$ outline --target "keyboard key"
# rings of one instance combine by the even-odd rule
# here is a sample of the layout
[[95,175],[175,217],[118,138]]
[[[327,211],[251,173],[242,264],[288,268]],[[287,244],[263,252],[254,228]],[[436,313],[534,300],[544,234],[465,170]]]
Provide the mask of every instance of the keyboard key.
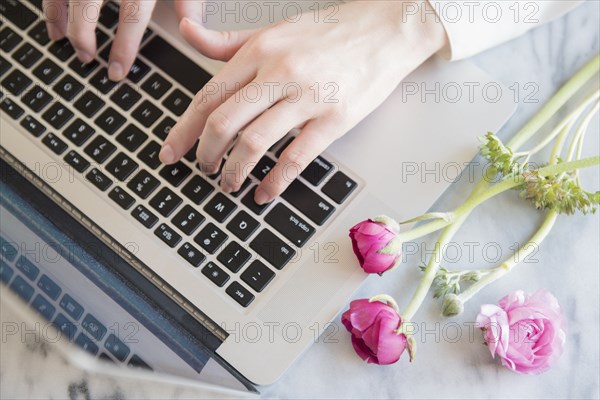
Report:
[[128,188],[132,190],[135,194],[145,200],[160,184],[159,180],[155,178],[145,170],[141,170],[128,184]]
[[301,176],[314,186],[318,186],[329,174],[333,169],[333,165],[329,162],[323,158],[319,156],[309,164],[306,168],[301,174]]
[[128,84],[122,84],[117,90],[111,97],[111,100],[124,110],[128,110],[132,107],[141,99],[141,95],[136,91]]
[[59,155],[63,153],[67,148],[67,144],[57,137],[52,133],[48,133],[42,140],[42,142],[56,154]]
[[74,104],[75,108],[88,118],[90,118],[94,115],[105,105],[104,101],[90,91],[86,91]]
[[0,104],[0,110],[4,111],[9,116],[14,119],[18,119],[24,112],[24,110],[15,103],[14,102],[14,101],[9,98],[4,98]]
[[54,86],[54,91],[67,101],[71,101],[83,88],[83,85],[70,75],[66,75],[56,84]]
[[46,130],[45,126],[44,126],[31,116],[27,115],[20,123],[22,127],[23,127],[34,136],[37,137],[41,136],[45,131]]
[[77,330],[77,327],[62,314],[60,313],[54,318],[53,324],[58,330],[70,340],[74,340],[73,339]]
[[79,146],[83,145],[95,132],[95,130],[82,120],[78,118],[63,131],[64,136],[65,136],[72,142],[76,145]]
[[140,368],[145,369],[152,371],[153,369],[144,361],[138,356],[134,354],[130,359],[128,363],[128,366],[136,368]]
[[144,76],[150,71],[150,67],[145,63],[138,58],[136,58],[133,63],[127,76],[128,79],[134,83],[139,83]]
[[0,254],[5,257],[8,261],[12,262],[16,258],[17,252],[16,243],[12,243],[4,238],[0,237]]
[[62,290],[51,278],[46,275],[42,275],[42,276],[38,282],[37,285],[47,296],[53,300],[57,300],[62,291]]
[[275,276],[275,273],[261,262],[258,260],[254,260],[250,265],[241,275],[240,278],[253,289],[257,292],[261,292]]
[[108,134],[111,135],[113,134],[125,123],[126,119],[112,107],[108,107],[96,118],[95,123]]
[[155,225],[158,221],[158,217],[157,217],[145,207],[142,205],[138,205],[132,212],[132,216],[146,228],[150,228]]
[[119,18],[119,5],[112,1],[110,1],[104,5],[100,11],[98,22],[108,29],[112,29],[117,25]]
[[226,290],[226,293],[242,306],[244,307],[248,307],[254,299],[254,295],[253,295],[246,289],[240,284],[236,280],[230,284]]
[[252,171],[251,174],[259,180],[262,181],[266,176],[273,168],[275,166],[275,162],[269,158],[264,155],[259,161]]
[[97,27],[95,31],[96,41],[96,47],[99,48],[109,39],[109,36],[105,33],[99,28]]
[[90,83],[102,93],[106,94],[111,91],[118,82],[111,81],[108,77],[108,72],[107,68],[102,68],[90,79]]
[[154,105],[145,99],[132,113],[132,116],[144,126],[149,127],[162,115],[162,111]]
[[18,70],[14,70],[2,80],[2,86],[6,88],[9,92],[16,96],[20,95],[32,82],[28,77]]
[[302,247],[310,238],[315,233],[315,229],[311,225],[298,215],[292,211],[282,203],[278,203],[265,217],[265,221],[298,247]]
[[74,115],[69,109],[57,101],[58,102],[53,103],[51,107],[43,114],[43,119],[50,123],[55,129],[59,129],[67,123]]
[[204,216],[202,215],[192,207],[187,205],[180,210],[172,220],[173,224],[180,230],[187,235],[191,235],[205,220]]
[[176,121],[169,117],[165,117],[153,130],[153,133],[159,138],[164,141],[166,138],[172,127],[175,125]]
[[227,240],[228,236],[222,231],[213,224],[209,222],[194,239],[194,241],[211,254],[214,254],[219,248]]
[[12,67],[12,64],[5,59],[4,57],[0,56],[0,77]]
[[55,63],[49,59],[45,59],[33,70],[33,74],[44,83],[48,85],[55,81],[56,78],[61,75],[63,69]]
[[18,28],[24,30],[30,25],[37,19],[36,15],[23,4],[18,0],[2,0],[0,3],[0,15],[2,15],[8,20],[15,24]]
[[165,166],[160,172],[160,176],[169,182],[172,186],[178,187],[191,173],[191,169],[181,162],[177,162],[177,163]]
[[182,188],[182,193],[198,206],[201,203],[214,191],[214,187],[208,182],[197,174]]
[[205,276],[209,278],[213,283],[219,287],[222,287],[229,280],[230,276],[222,269],[212,262],[208,262],[206,266],[203,267],[202,272]]
[[74,151],[69,151],[64,159],[73,169],[82,174],[91,164],[84,158]]
[[94,60],[88,63],[82,63],[79,59],[75,58],[69,63],[69,66],[75,73],[84,78],[87,78],[93,71],[97,69],[100,65],[98,61]]
[[47,300],[41,295],[38,294],[33,301],[31,305],[34,310],[36,311],[46,319],[51,320],[55,312],[54,306]]
[[271,203],[263,204],[264,205],[259,205],[254,201],[254,197],[257,186],[255,186],[242,198],[242,203],[247,207],[253,212],[258,215],[262,215],[267,208],[268,208]]
[[39,44],[42,46],[44,46],[50,41],[47,30],[45,21],[40,21],[29,31],[28,35]]
[[192,146],[184,156],[185,159],[190,162],[195,162],[196,160],[196,151],[198,146],[199,140],[197,140],[193,146],[192,144]]
[[250,178],[246,178],[242,184],[239,190],[231,193],[231,196],[237,198],[249,187],[252,182]]
[[98,359],[102,360],[104,362],[110,363],[114,364],[115,362],[107,353],[101,352],[99,356],[98,355]]
[[132,152],[138,149],[145,141],[149,136],[143,132],[133,124],[129,124],[123,130],[116,138],[117,142],[121,143],[125,148]]
[[298,180],[294,180],[281,196],[301,212],[318,225],[323,225],[326,220],[332,215],[335,210],[335,207],[314,192],[307,186]]
[[259,226],[260,224],[246,212],[242,210],[227,224],[227,229],[231,232],[241,240],[246,241]]
[[39,10],[43,10],[43,0],[29,0],[29,2]]
[[169,226],[163,223],[156,229],[154,233],[158,237],[166,244],[170,247],[173,248],[181,241],[182,237],[178,234]]
[[52,96],[39,86],[35,85],[32,89],[29,90],[23,95],[22,100],[23,103],[35,112],[40,112],[53,98]]
[[250,252],[249,252],[236,242],[232,240],[221,252],[217,258],[221,263],[231,271],[235,273],[239,271],[250,259],[252,257]]
[[122,362],[126,359],[130,352],[129,346],[127,346],[113,334],[110,334],[107,339],[105,343],[105,348],[117,359]]
[[158,143],[154,141],[150,141],[138,154],[138,158],[148,166],[152,169],[156,169],[161,163],[159,157],[158,158],[161,148],[161,147]]
[[184,113],[188,106],[191,102],[191,98],[186,95],[178,89],[174,89],[165,99],[162,104],[175,114],[175,115],[180,116]]
[[48,50],[52,54],[61,61],[66,61],[76,52],[67,38],[63,38],[63,39],[53,42],[50,46]]
[[193,266],[197,267],[205,260],[206,256],[203,254],[191,244],[187,242],[179,248],[178,253],[181,256]]
[[289,262],[296,253],[294,249],[293,249],[267,229],[263,229],[255,238],[250,245],[251,248],[256,251],[259,255],[276,268],[280,270]]
[[164,217],[168,217],[182,202],[181,198],[169,189],[164,187],[150,200],[149,204]]
[[84,310],[82,306],[69,295],[65,294],[62,298],[60,302],[60,306],[73,320],[77,321],[82,315]]
[[117,186],[109,193],[109,198],[116,202],[122,209],[127,210],[132,206],[135,202],[134,198],[130,195],[123,189]]
[[350,195],[357,187],[357,183],[351,179],[343,173],[339,171],[334,174],[334,175],[324,186],[322,190],[328,196],[338,204],[342,204]]
[[23,256],[20,256],[16,264],[17,269],[21,271],[27,278],[33,281],[36,279],[39,274],[39,268],[30,261],[30,260]]
[[101,135],[97,135],[84,150],[93,160],[100,164],[105,162],[116,149],[116,146],[109,142],[106,138]]
[[42,53],[35,48],[29,43],[25,43],[13,53],[12,57],[24,67],[29,68],[33,66],[42,56]]
[[85,331],[89,333],[92,338],[98,341],[102,340],[105,335],[107,331],[106,327],[95,318],[95,317],[88,313],[82,321],[81,325]]
[[98,346],[89,338],[83,333],[80,333],[77,337],[75,341],[76,344],[82,349],[93,355],[97,354],[99,350]]
[[0,280],[5,283],[8,283],[12,276],[13,276],[14,272],[10,266],[0,259]]
[[16,276],[12,283],[10,287],[15,293],[25,301],[29,302],[34,292],[34,288],[27,283],[22,277]]
[[233,212],[237,207],[233,202],[222,193],[217,193],[206,205],[204,209],[207,213],[213,217],[216,221],[220,222],[224,222]]
[[102,191],[106,190],[111,186],[113,182],[104,174],[94,167],[86,176],[86,179],[91,182],[95,186]]
[[158,73],[153,73],[141,86],[143,90],[155,99],[160,99],[173,85]]
[[170,76],[192,93],[196,93],[211,79],[211,75],[198,66],[195,62],[191,60],[180,52],[161,37],[155,36],[142,48],[141,54],[165,72],[167,76]]
[[19,35],[10,28],[6,27],[0,31],[0,49],[7,53],[14,49],[22,40],[21,36]]
[[107,164],[106,169],[107,171],[120,181],[124,181],[138,168],[138,164],[135,162],[124,153],[122,152],[118,154]]

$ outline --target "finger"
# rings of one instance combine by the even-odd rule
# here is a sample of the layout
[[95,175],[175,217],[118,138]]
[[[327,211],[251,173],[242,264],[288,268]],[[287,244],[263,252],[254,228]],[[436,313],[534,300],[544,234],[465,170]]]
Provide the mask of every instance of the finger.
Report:
[[84,2],[73,1],[69,2],[69,18],[67,30],[67,36],[75,50],[77,56],[81,62],[88,63],[92,61],[96,53],[96,39],[95,30],[100,10],[102,4],[102,0],[89,0]]
[[287,134],[294,126],[306,121],[307,116],[298,115],[298,107],[291,103],[284,101],[280,101],[262,114],[241,132],[223,168],[221,183],[222,188],[226,193],[238,191],[252,168],[275,142]]
[[179,21],[186,17],[196,21],[201,22],[202,20],[202,10],[206,7],[203,5],[205,2],[205,0],[196,1],[182,0],[175,0],[174,5],[175,11]]
[[323,122],[320,118],[308,122],[297,136],[281,155],[276,165],[262,181],[255,192],[255,202],[258,204],[265,204],[271,202],[285,190],[309,164],[329,146],[337,136],[334,134],[335,124]]
[[223,61],[229,61],[236,53],[247,41],[247,40],[259,30],[222,31],[217,31],[204,28],[203,26],[189,18],[184,18],[180,24],[180,32],[187,41],[202,54],[210,58]]
[[111,80],[116,81],[123,79],[129,71],[135,59],[145,30],[151,18],[155,4],[155,0],[122,0],[119,15],[119,23],[114,41],[113,42],[109,58],[109,66],[108,75]]
[[43,12],[47,27],[48,35],[51,40],[58,40],[66,36],[67,30],[67,0],[43,0]]
[[177,123],[170,131],[163,144],[159,157],[164,164],[173,164],[183,157],[194,144],[204,129],[208,116],[220,105],[255,77],[255,69],[246,64],[239,63],[235,59],[225,65],[220,72],[211,79],[197,94]]
[[236,136],[241,130],[275,103],[281,99],[281,91],[276,92],[276,88],[264,81],[256,79],[242,88],[233,96],[228,99],[208,116],[196,153],[198,161],[201,166],[207,166],[207,173],[211,172],[210,167],[219,166],[222,158]]

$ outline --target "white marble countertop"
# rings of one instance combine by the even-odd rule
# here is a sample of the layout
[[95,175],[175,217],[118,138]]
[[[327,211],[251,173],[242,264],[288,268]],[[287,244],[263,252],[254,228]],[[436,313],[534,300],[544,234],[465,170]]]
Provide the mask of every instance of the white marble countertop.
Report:
[[[518,268],[502,280],[488,288],[467,304],[464,314],[452,320],[439,318],[439,303],[429,298],[416,317],[428,332],[417,338],[419,346],[417,358],[411,366],[405,355],[398,364],[384,367],[364,364],[353,352],[347,332],[341,330],[332,338],[338,343],[326,343],[321,339],[274,385],[261,389],[262,396],[270,398],[599,398],[600,288],[599,265],[600,220],[598,216],[562,217],[535,256],[536,262]],[[566,16],[513,41],[474,57],[474,62],[509,86],[515,83],[521,87],[531,82],[540,90],[532,96],[538,103],[519,102],[517,112],[499,134],[503,137],[511,136],[553,94],[562,83],[600,50],[600,1],[591,0]],[[564,308],[568,321],[568,331],[565,352],[555,367],[543,375],[537,377],[517,375],[500,366],[499,362],[492,360],[478,331],[469,339],[467,324],[474,321],[480,303],[493,303],[512,290],[521,289],[532,291],[543,287],[550,289]],[[1,398],[87,398],[188,398],[205,397],[196,391],[146,382],[142,385],[127,380],[76,374],[53,369],[51,379],[40,366],[50,365],[44,359],[44,352],[25,346],[2,345]],[[458,244],[471,241],[496,242],[505,249],[515,242],[523,243],[533,231],[541,218],[513,194],[502,196],[478,210],[472,219],[455,239]],[[355,297],[367,297],[380,293],[392,294],[401,304],[407,302],[418,280],[417,268],[398,268],[383,279],[373,276]],[[469,189],[469,183],[454,184],[434,206],[436,211],[448,210],[461,201]],[[589,135],[590,151],[598,153],[598,117]],[[600,181],[597,169],[586,177],[591,186],[597,188]],[[454,343],[454,328],[458,323],[464,334]],[[417,265],[421,262],[415,256],[407,265]],[[431,248],[433,240],[423,242]]]

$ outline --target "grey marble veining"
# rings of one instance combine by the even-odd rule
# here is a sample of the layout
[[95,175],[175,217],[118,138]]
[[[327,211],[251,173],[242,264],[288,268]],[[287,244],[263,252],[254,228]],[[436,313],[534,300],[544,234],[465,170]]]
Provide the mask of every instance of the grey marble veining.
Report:
[[[429,298],[414,319],[426,333],[417,338],[419,346],[417,358],[411,365],[405,356],[395,365],[384,367],[364,364],[352,351],[349,336],[337,321],[338,331],[328,338],[321,337],[276,384],[261,390],[266,398],[599,398],[600,287],[599,264],[600,216],[579,216],[559,218],[553,231],[535,254],[535,262],[519,266],[501,281],[489,287],[467,304],[464,314],[452,320],[444,320],[439,317],[439,303]],[[579,68],[599,51],[600,4],[592,0],[560,19],[511,42],[473,57],[473,61],[509,86],[516,83],[522,89],[527,82],[537,85],[538,91],[533,97],[538,103],[520,103],[516,113],[499,134],[503,137],[510,136]],[[569,323],[565,352],[556,366],[545,374],[537,377],[517,375],[507,370],[490,357],[478,331],[470,337],[470,328],[481,303],[496,301],[510,291],[518,289],[532,291],[547,287],[556,295],[564,309]],[[3,344],[0,356],[2,363],[0,374],[2,397],[43,398],[108,398],[112,399],[155,398],[195,398],[201,394],[192,390],[89,375],[66,368],[59,358],[47,353],[39,345]],[[456,243],[493,241],[506,249],[515,242],[523,243],[542,219],[512,193],[502,196],[478,210],[455,239]],[[355,297],[367,297],[380,293],[392,294],[402,306],[408,301],[419,276],[416,266],[422,263],[418,256],[407,259],[406,267],[399,268],[383,278],[371,277]],[[436,211],[449,209],[461,201],[472,185],[468,182],[459,182],[451,187],[433,206]],[[588,137],[587,153],[599,153],[597,116]],[[584,181],[596,189],[600,183],[598,169],[586,173]],[[461,336],[456,342],[452,329],[461,327]],[[476,254],[475,265],[486,265],[480,254]],[[431,237],[420,243],[431,248],[433,241]]]

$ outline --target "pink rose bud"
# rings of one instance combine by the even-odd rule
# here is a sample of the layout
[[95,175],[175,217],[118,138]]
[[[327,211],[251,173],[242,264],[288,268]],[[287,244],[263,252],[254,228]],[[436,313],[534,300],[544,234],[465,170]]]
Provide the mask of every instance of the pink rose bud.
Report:
[[370,363],[385,365],[397,362],[407,346],[407,339],[405,334],[399,334],[395,331],[400,327],[402,321],[400,315],[394,307],[380,301],[372,301],[368,299],[352,300],[349,308],[342,316],[342,322],[352,336],[352,344],[357,354],[364,360]]
[[477,324],[484,332],[484,338],[493,357],[497,354],[500,358],[503,365],[518,373],[531,374],[541,374],[549,369],[562,353],[566,337],[565,330],[565,320],[557,300],[548,290],[542,289],[531,295],[527,294],[520,290],[506,296],[496,305],[487,304],[481,306],[481,311],[477,318]]
[[376,273],[380,275],[398,265],[401,259],[402,244],[397,236],[399,232],[399,224],[391,218],[385,216],[381,216],[376,218],[363,221],[351,228],[349,234],[352,241],[353,250],[363,270],[368,273]]

